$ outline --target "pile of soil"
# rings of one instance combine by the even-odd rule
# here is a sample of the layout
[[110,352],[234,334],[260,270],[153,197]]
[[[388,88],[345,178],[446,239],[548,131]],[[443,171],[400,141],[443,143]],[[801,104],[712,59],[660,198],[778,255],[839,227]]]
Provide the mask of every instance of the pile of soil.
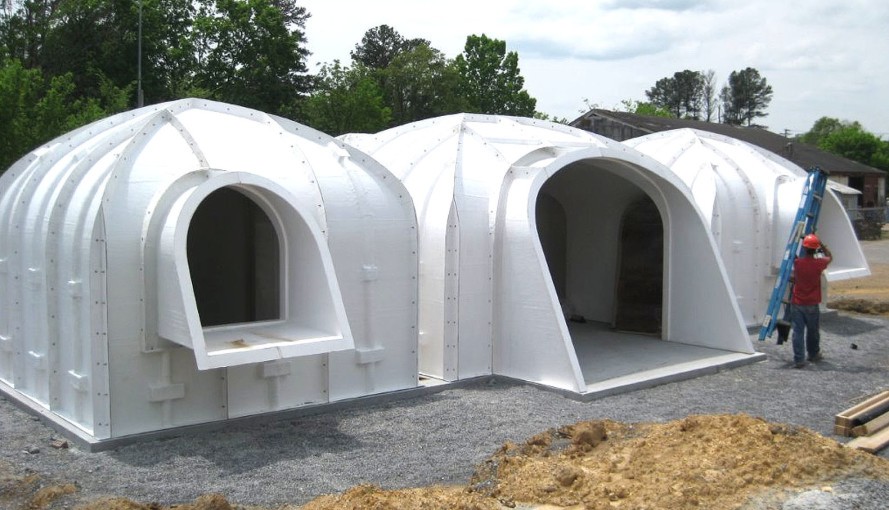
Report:
[[889,480],[889,461],[848,448],[804,428],[775,424],[745,415],[694,416],[667,423],[626,424],[610,421],[588,421],[538,434],[521,445],[507,444],[479,467],[467,487],[386,491],[364,485],[339,495],[322,497],[304,506],[303,510],[321,510],[374,508],[446,508],[493,509],[550,505],[556,508],[609,509],[618,508],[738,508],[754,498],[776,504],[798,489],[816,487],[829,491],[830,484],[851,476]]
[[[773,423],[746,415],[697,415],[665,423],[628,424],[607,420],[582,422],[537,434],[522,444],[507,443],[477,468],[468,485],[387,490],[368,485],[354,487],[341,494],[322,496],[301,507],[286,505],[278,510],[412,509],[416,508],[445,509],[500,510],[504,508],[571,508],[602,509],[625,508],[644,509],[739,508],[753,501],[765,508],[779,507],[781,501],[803,489],[832,490],[831,485],[851,477],[889,480],[889,460],[848,448],[805,428]],[[0,479],[0,504],[7,508],[47,509],[57,497],[76,490],[75,484],[45,485],[36,473],[24,477]],[[138,503],[122,498],[106,498],[78,508],[82,510],[216,510],[260,509],[233,505],[220,495],[207,494],[190,503],[169,507]]]

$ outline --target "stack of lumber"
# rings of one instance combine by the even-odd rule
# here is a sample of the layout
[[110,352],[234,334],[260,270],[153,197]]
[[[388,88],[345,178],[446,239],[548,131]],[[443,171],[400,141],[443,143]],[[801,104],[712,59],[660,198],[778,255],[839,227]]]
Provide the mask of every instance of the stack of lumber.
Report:
[[883,391],[840,413],[835,416],[835,434],[855,438],[845,445],[847,446],[874,453],[886,447],[889,442],[889,391]]

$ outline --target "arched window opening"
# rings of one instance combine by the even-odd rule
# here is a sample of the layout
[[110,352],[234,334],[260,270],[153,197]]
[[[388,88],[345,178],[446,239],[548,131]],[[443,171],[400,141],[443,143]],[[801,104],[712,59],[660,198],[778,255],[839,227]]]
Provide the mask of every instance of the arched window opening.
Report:
[[189,225],[187,240],[188,265],[202,327],[281,319],[281,293],[280,244],[276,229],[268,215],[249,197],[233,188],[220,188],[206,197],[197,208]]

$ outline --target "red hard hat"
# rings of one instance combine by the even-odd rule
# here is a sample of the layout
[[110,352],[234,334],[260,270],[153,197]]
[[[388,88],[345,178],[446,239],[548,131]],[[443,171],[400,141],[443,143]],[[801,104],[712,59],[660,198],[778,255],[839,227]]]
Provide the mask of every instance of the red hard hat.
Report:
[[808,234],[803,238],[802,242],[802,246],[806,248],[813,249],[818,249],[821,245],[820,239],[814,234]]

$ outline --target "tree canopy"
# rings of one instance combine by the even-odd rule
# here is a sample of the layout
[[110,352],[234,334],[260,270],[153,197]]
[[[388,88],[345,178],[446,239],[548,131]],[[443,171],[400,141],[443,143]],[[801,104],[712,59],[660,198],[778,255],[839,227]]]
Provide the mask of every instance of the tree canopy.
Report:
[[305,46],[304,25],[309,15],[304,7],[297,7],[294,0],[216,0],[201,5],[194,24],[194,36],[198,57],[194,80],[197,87],[208,92],[211,98],[272,113],[286,115],[297,111],[297,101],[310,92],[311,84],[306,64],[309,51]]
[[441,115],[460,112],[465,104],[458,95],[459,77],[453,63],[446,58],[443,53],[427,44],[421,44],[416,47],[398,54],[384,71],[386,96],[392,109],[392,125],[399,125]]
[[519,71],[517,53],[506,51],[505,42],[476,35],[469,36],[463,53],[452,60],[424,39],[405,37],[389,25],[380,25],[367,31],[351,53],[352,67],[346,67],[338,63],[323,66],[314,91],[306,103],[305,120],[309,124],[338,134],[350,130],[367,131],[381,123],[380,109],[375,108],[356,108],[348,114],[339,112],[348,119],[340,122],[321,114],[323,105],[326,112],[339,111],[330,102],[339,101],[343,104],[376,104],[376,94],[382,94],[382,105],[388,113],[388,127],[441,115],[462,112],[471,112],[534,116],[536,101],[524,88],[524,80]]
[[100,92],[96,98],[77,97],[74,77],[71,72],[49,78],[36,69],[27,69],[16,59],[0,59],[0,139],[0,175],[21,156],[33,148],[65,132],[106,116],[106,111],[121,111],[126,107],[129,91],[118,89],[105,80],[100,86]]
[[657,106],[650,102],[641,102],[630,99],[620,101],[622,110],[626,112],[644,116],[661,117],[673,117],[673,114],[669,111]]
[[756,69],[748,67],[740,71],[733,71],[728,78],[728,83],[721,89],[720,97],[723,105],[724,123],[731,124],[752,126],[755,119],[767,116],[766,110],[771,101],[773,93],[772,88]]
[[204,97],[260,109],[266,112],[295,117],[299,114],[301,103],[313,87],[305,62],[309,55],[303,29],[309,13],[294,0],[107,0],[13,0],[0,11],[0,74],[5,86],[21,87],[18,94],[0,94],[0,109],[7,120],[20,115],[28,125],[7,123],[2,127],[18,126],[8,135],[0,161],[0,171],[35,146],[87,122],[137,105],[139,9],[141,4],[141,65],[142,87],[147,104],[187,97]]
[[838,119],[829,117],[821,117],[815,122],[810,130],[798,137],[799,141],[815,145],[824,150],[844,157],[889,172],[889,142],[882,140],[877,136],[865,130],[858,121],[842,121]]
[[822,140],[831,134],[845,128],[852,127],[862,128],[857,122],[845,122],[835,118],[827,117],[820,117],[813,125],[809,131],[797,137],[799,141],[813,145],[819,146]]
[[386,106],[383,92],[370,70],[358,62],[351,67],[344,67],[338,60],[332,63],[323,65],[318,74],[314,93],[307,99],[303,112],[306,123],[318,129],[334,136],[352,132],[357,133],[372,133],[388,128],[392,117],[391,107]]
[[456,57],[456,64],[461,80],[461,94],[468,102],[468,111],[481,113],[523,116],[533,116],[537,102],[524,88],[524,80],[518,66],[518,54],[514,52],[506,52],[506,42],[489,38],[483,34],[481,36],[471,35],[466,40],[464,52]]
[[393,28],[385,24],[369,29],[364,35],[360,43],[356,44],[355,49],[349,53],[353,61],[359,63],[368,68],[378,70],[386,69],[395,57],[402,53],[416,48],[422,45],[431,46],[430,41],[423,39],[406,39]]
[[[767,116],[766,110],[772,98],[772,88],[756,69],[749,67],[740,71],[733,71],[717,96],[716,76],[714,70],[700,71],[686,70],[674,73],[674,75],[657,80],[653,87],[645,91],[646,96],[653,107],[658,110],[669,112],[672,117],[709,121],[717,120],[729,124],[752,126],[755,119]],[[720,110],[722,114],[719,119]]]
[[671,77],[666,77],[657,81],[653,87],[645,92],[651,104],[657,108],[671,112],[676,118],[688,118],[698,120],[704,104],[705,80],[705,75],[697,71],[686,70],[676,73]]
[[506,52],[506,43],[483,35],[468,35],[463,53],[451,59],[423,38],[405,38],[388,24],[369,28],[350,54],[352,64],[324,63],[314,77],[309,74],[306,61],[310,55],[304,29],[310,14],[294,0],[12,0],[11,8],[0,10],[0,78],[9,93],[0,93],[0,110],[6,121],[2,169],[36,145],[85,123],[138,105],[138,89],[142,90],[146,105],[190,96],[214,99],[288,117],[335,135],[352,131],[373,131],[438,115],[465,112],[535,116],[536,100],[525,90],[516,52]]

